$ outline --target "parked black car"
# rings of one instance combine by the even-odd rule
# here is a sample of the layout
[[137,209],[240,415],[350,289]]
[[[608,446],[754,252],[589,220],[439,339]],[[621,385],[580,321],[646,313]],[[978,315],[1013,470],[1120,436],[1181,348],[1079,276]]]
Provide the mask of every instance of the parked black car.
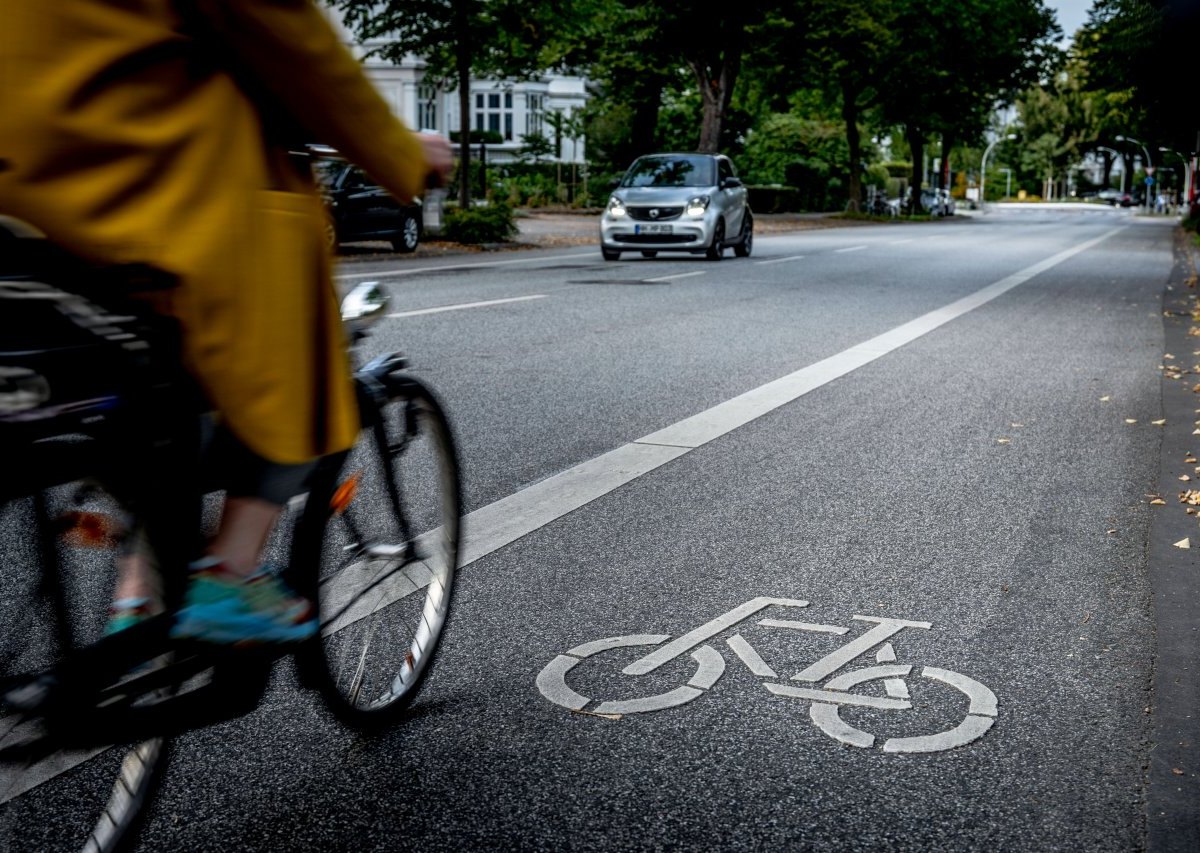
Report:
[[406,205],[396,200],[360,169],[339,158],[326,156],[313,159],[314,170],[322,189],[329,215],[328,237],[331,248],[347,242],[382,240],[389,241],[395,251],[405,253],[415,251],[422,237],[422,208],[419,201]]

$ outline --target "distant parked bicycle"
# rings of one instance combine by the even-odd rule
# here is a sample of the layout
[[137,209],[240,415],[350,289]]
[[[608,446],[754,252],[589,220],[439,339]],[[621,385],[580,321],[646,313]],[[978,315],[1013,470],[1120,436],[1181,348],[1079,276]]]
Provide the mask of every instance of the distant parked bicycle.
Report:
[[[725,672],[725,658],[708,641],[735,628],[769,607],[806,608],[808,601],[758,596],[673,640],[668,635],[626,635],[584,643],[553,659],[537,677],[537,687],[548,700],[568,709],[599,714],[632,714],[676,708],[705,695]],[[929,630],[931,623],[889,618],[855,615],[852,619],[873,624],[867,631],[833,650],[784,681],[770,681],[764,685],[773,695],[808,701],[810,720],[822,731],[839,742],[858,747],[873,747],[876,736],[853,726],[839,715],[842,707],[897,711],[913,711],[908,680],[916,676],[954,688],[968,698],[965,718],[953,728],[934,734],[886,738],[881,750],[890,753],[920,753],[942,751],[970,743],[989,731],[998,713],[996,695],[980,682],[953,671],[924,665],[917,674],[912,665],[896,663],[897,657],[890,639],[905,629]],[[644,676],[688,654],[698,667],[687,683],[656,695],[598,701],[576,692],[566,681],[578,666],[610,651],[643,647],[656,647],[620,670],[625,676]],[[725,644],[755,676],[770,679],[781,678],[739,631],[725,637]],[[850,628],[766,617],[756,622],[761,627],[844,636]],[[876,665],[837,673],[853,661],[874,651]],[[883,696],[860,687],[882,680]]]
[[[162,769],[169,735],[245,714],[258,707],[275,654],[169,640],[171,601],[178,601],[188,543],[195,542],[197,515],[187,510],[195,460],[186,430],[169,415],[175,379],[170,331],[129,303],[101,305],[79,292],[127,294],[159,285],[127,271],[107,271],[106,286],[33,269],[0,277],[0,314],[7,323],[0,361],[0,450],[5,468],[0,484],[0,534],[5,544],[0,609],[0,849],[63,849],[63,836],[74,833],[69,845],[91,851],[112,851],[129,842]],[[324,460],[278,526],[267,552],[292,587],[318,603],[321,634],[294,652],[305,684],[318,690],[338,717],[356,726],[392,723],[425,682],[447,622],[458,561],[460,506],[458,465],[449,423],[435,396],[405,371],[405,359],[391,352],[359,365],[354,373],[364,430],[352,451]],[[113,582],[115,558],[138,536],[163,567],[167,612],[97,641]],[[354,342],[364,339],[368,322],[386,312],[386,294],[373,283],[358,286],[343,303],[343,318]],[[45,326],[37,329],[26,351],[17,346],[24,310],[40,308],[61,320],[62,337],[48,345]]]

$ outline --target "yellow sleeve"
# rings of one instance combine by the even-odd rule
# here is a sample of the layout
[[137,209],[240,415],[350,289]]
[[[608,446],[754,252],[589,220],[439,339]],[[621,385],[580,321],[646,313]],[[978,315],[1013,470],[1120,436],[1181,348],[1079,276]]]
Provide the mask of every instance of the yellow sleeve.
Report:
[[341,42],[333,27],[310,0],[192,0],[194,6],[243,71],[251,76],[321,142],[330,145],[366,171],[391,194],[405,201],[422,192],[428,168],[420,142],[393,113],[363,72],[360,64]]

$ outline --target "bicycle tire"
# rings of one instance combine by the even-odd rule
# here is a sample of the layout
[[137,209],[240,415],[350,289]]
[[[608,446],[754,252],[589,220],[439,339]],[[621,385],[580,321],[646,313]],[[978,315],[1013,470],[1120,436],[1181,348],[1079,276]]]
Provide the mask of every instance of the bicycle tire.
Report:
[[[168,759],[168,740],[159,736],[132,746],[74,751],[47,751],[21,757],[44,734],[38,726],[22,722],[18,715],[0,713],[0,754],[9,757],[0,764],[0,849],[79,849],[93,853],[107,853],[127,849],[135,841],[143,816],[154,796]],[[0,602],[0,676],[6,677],[47,668],[98,637],[110,592],[118,540],[99,535],[85,545],[66,543],[61,522],[69,513],[80,512],[97,525],[118,511],[114,500],[94,486],[81,505],[79,486],[72,484],[0,505],[0,529],[6,534],[18,529],[24,536],[7,536],[6,557],[22,565],[37,563],[37,571],[8,572]],[[70,803],[70,814],[63,814],[63,803]]]
[[[318,498],[328,509],[323,535],[316,596],[322,625],[316,670],[318,686],[335,715],[354,725],[368,727],[389,723],[412,703],[428,676],[449,619],[458,562],[461,509],[460,483],[455,445],[447,417],[434,395],[414,378],[393,376],[388,400],[381,405],[363,404],[365,424],[358,443],[343,463],[334,488]],[[302,537],[295,538],[293,560],[304,559],[295,549],[308,549]]]

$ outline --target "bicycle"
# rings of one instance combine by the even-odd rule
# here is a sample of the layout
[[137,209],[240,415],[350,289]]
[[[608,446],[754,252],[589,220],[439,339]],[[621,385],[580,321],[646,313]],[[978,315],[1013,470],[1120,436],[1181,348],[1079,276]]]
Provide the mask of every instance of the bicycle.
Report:
[[[807,608],[808,601],[784,598],[756,597],[673,640],[667,635],[625,635],[584,643],[554,658],[538,675],[535,683],[545,699],[570,710],[603,716],[652,712],[682,706],[706,694],[725,673],[725,659],[708,641],[734,628],[769,607]],[[841,743],[865,749],[873,746],[877,737],[842,720],[841,707],[896,711],[912,710],[913,702],[906,679],[914,674],[912,665],[898,664],[891,638],[905,629],[931,629],[929,622],[856,615],[852,619],[872,623],[874,627],[821,657],[782,683],[775,681],[763,685],[773,695],[809,701],[809,717],[819,730]],[[696,663],[696,671],[685,684],[655,695],[595,701],[568,686],[567,675],[575,673],[576,667],[607,652],[646,646],[656,647],[619,671],[625,676],[645,676],[686,655]],[[998,712],[996,695],[980,682],[950,670],[925,665],[919,676],[955,689],[967,697],[968,705],[964,719],[951,729],[933,734],[886,738],[881,748],[886,753],[929,753],[963,746],[983,736],[994,725]],[[739,631],[725,638],[726,645],[756,677],[778,679],[779,675]],[[841,636],[849,632],[849,628],[765,617],[756,624],[763,627]],[[852,661],[875,650],[876,665],[838,673]],[[852,688],[882,680],[884,696]]]
[[[70,844],[94,852],[120,849],[132,840],[167,759],[170,735],[240,716],[257,707],[277,652],[229,651],[169,640],[171,603],[180,601],[184,566],[200,528],[197,496],[220,486],[192,481],[200,440],[192,431],[199,414],[180,389],[171,328],[124,303],[103,307],[79,292],[76,265],[46,273],[0,276],[0,300],[46,305],[72,321],[76,346],[109,381],[100,393],[65,403],[53,412],[51,382],[71,390],[70,369],[52,374],[50,361],[30,351],[0,354],[0,447],[8,452],[0,489],[0,532],[24,531],[8,552],[37,564],[37,571],[6,579],[0,597],[0,697],[0,835],[19,831],[21,848],[64,847],[64,841],[40,842],[36,833],[51,823],[37,817],[66,797],[74,832]],[[414,699],[430,671],[449,618],[459,550],[461,507],[457,455],[448,420],[434,393],[405,371],[405,358],[392,352],[357,366],[353,372],[364,427],[355,449],[319,463],[305,494],[291,503],[268,546],[269,556],[287,565],[284,579],[319,605],[320,636],[294,651],[303,685],[318,690],[340,720],[363,729],[391,724]],[[161,565],[167,613],[95,641],[111,587],[115,555],[135,537],[145,542]],[[353,346],[366,337],[368,324],[386,311],[387,296],[376,283],[355,287],[341,306]],[[163,285],[137,271],[109,272],[106,288],[124,296]],[[101,780],[114,777],[110,793],[86,816],[77,813]]]

